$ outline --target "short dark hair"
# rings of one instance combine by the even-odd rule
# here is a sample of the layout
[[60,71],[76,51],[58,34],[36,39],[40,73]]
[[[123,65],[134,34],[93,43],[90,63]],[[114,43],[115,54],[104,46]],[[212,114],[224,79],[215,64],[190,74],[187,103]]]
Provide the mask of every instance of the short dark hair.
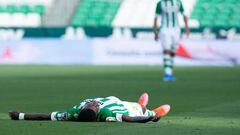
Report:
[[86,122],[92,122],[96,121],[97,117],[97,115],[95,111],[91,109],[87,108],[86,109],[82,109],[78,117],[79,121]]

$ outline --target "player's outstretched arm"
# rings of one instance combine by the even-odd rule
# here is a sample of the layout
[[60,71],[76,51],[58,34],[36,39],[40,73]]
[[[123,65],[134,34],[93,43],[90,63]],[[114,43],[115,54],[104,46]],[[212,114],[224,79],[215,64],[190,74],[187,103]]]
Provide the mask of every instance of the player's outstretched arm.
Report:
[[10,110],[9,115],[12,120],[40,120],[38,121],[43,120],[51,120],[51,114],[32,114],[22,113],[15,111],[11,111]]
[[155,122],[159,121],[161,117],[160,116],[157,112],[155,116],[137,116],[133,117],[125,115],[122,115],[122,121],[129,122],[130,122],[145,123],[151,121]]
[[154,23],[153,27],[154,37],[155,41],[158,41],[159,37],[158,32],[158,24],[157,26],[158,18],[156,16],[154,19]]
[[183,17],[185,25],[185,33],[188,39],[190,32],[188,23],[188,19],[189,20],[187,16],[184,15]]

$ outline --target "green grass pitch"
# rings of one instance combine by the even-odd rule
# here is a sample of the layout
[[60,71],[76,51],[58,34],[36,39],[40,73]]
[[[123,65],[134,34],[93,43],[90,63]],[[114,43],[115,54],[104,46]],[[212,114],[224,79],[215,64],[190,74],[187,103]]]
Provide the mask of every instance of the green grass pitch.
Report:
[[[175,69],[177,78],[177,82],[167,83],[162,82],[162,68],[159,66],[25,66],[10,65],[6,66],[0,66],[0,135],[77,135],[105,135],[109,134],[120,135],[134,135],[138,134],[161,135],[240,135],[240,67],[179,67]],[[145,124],[127,123],[90,123],[68,122],[63,122],[11,121],[8,117],[7,112],[13,109],[25,112],[43,112],[45,113],[53,111],[66,109],[78,103],[81,99],[92,97],[116,96],[123,100],[133,101],[137,101],[141,93],[147,91],[150,96],[149,108],[153,108],[165,103],[169,103],[172,107],[168,116],[163,118],[157,123],[150,122]]]

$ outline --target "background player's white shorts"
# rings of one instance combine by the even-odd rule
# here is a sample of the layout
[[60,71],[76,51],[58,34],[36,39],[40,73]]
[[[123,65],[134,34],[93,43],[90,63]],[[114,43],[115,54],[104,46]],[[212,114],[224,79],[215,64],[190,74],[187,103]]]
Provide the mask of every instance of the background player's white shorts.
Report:
[[161,29],[160,30],[160,40],[164,51],[165,50],[170,50],[175,52],[177,50],[179,43],[181,31],[180,28],[163,28]]

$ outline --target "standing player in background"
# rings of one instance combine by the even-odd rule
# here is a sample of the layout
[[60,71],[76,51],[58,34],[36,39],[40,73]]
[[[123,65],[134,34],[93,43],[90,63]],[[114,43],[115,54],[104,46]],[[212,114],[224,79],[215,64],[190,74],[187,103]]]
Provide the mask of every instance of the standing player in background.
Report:
[[173,76],[173,72],[174,60],[175,54],[179,43],[181,31],[179,24],[178,15],[180,12],[183,16],[184,21],[185,25],[185,32],[187,37],[189,37],[188,17],[186,15],[184,11],[183,5],[181,0],[161,0],[157,3],[156,12],[155,10],[156,15],[154,19],[154,28],[153,28],[155,36],[155,40],[158,41],[159,37],[159,32],[157,24],[158,22],[158,17],[161,16],[161,21],[160,34],[161,42],[163,49],[163,55],[164,75],[163,80],[166,81],[174,81],[177,79]]

